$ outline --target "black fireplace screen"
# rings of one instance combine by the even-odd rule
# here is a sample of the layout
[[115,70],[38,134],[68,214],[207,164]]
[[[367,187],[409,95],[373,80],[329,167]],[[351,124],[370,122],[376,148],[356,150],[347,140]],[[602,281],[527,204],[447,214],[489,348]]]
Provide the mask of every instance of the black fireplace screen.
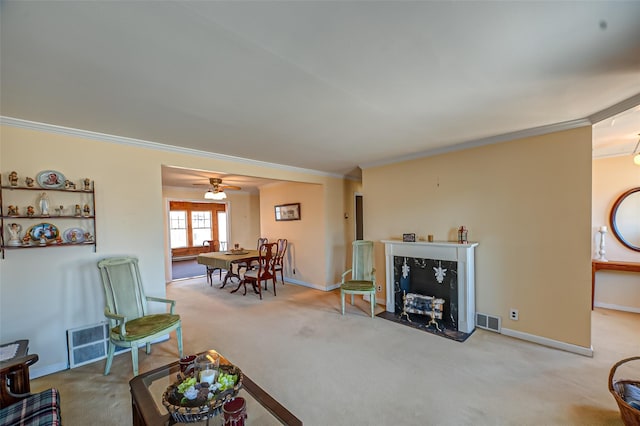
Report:
[[400,314],[403,309],[403,293],[413,293],[445,299],[442,323],[446,328],[457,329],[458,323],[458,283],[457,262],[440,260],[394,256],[394,297],[396,314]]

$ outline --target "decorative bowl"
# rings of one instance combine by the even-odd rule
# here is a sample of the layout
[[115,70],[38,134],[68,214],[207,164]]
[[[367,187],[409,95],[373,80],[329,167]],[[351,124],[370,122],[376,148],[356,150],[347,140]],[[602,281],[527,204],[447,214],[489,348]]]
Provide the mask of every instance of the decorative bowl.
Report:
[[176,422],[195,422],[205,420],[215,416],[222,412],[222,405],[236,397],[239,391],[242,387],[243,375],[242,371],[234,365],[227,364],[219,365],[219,371],[228,374],[237,376],[237,380],[233,387],[222,391],[216,391],[212,399],[208,400],[200,397],[192,400],[185,400],[183,394],[178,391],[178,386],[186,379],[193,377],[193,372],[185,375],[178,372],[178,381],[170,385],[165,391],[162,396],[162,402]]

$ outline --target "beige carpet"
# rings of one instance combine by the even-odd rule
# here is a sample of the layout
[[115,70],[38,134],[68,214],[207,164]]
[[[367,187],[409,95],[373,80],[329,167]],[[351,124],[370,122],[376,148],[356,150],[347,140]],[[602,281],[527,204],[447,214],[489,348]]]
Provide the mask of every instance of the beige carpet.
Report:
[[[204,278],[174,282],[168,286],[167,297],[177,299],[177,311],[182,315],[185,353],[193,353],[211,348],[217,349],[308,425],[622,425],[617,407],[607,388],[607,379],[611,367],[617,360],[640,354],[640,314],[596,309],[593,313],[593,342],[595,356],[590,358],[540,346],[479,329],[463,344],[378,318],[372,319],[367,315],[368,303],[361,300],[354,306],[348,305],[346,316],[340,316],[338,292],[326,293],[289,284],[278,284],[276,297],[269,291],[261,302],[252,292],[246,296],[207,285]],[[61,390],[63,421],[65,425],[131,425],[131,407],[128,382],[132,377],[130,354],[116,356],[110,376],[103,376],[104,361],[32,380],[32,390],[37,391],[53,386]],[[176,343],[173,334],[170,340],[154,345],[151,356],[140,350],[140,371],[144,372],[177,359]]]

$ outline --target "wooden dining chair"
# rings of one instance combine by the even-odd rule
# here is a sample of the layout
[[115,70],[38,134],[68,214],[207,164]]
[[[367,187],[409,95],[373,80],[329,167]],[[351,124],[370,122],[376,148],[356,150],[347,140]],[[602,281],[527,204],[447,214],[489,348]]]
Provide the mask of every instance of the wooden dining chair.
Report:
[[265,281],[265,290],[268,290],[268,280],[272,280],[273,284],[274,297],[276,294],[276,283],[275,272],[273,267],[277,250],[277,243],[267,243],[261,245],[259,249],[259,256],[257,262],[257,268],[252,270],[247,270],[242,277],[241,283],[244,287],[244,295],[246,295],[246,283],[249,282],[252,284],[254,291],[256,291],[262,300],[262,281]]
[[276,275],[277,271],[280,271],[282,283],[284,284],[284,278],[283,274],[284,266],[284,259],[288,245],[288,239],[277,239],[277,252],[274,263],[274,275]]
[[[208,247],[210,252],[216,252],[220,251],[220,244],[219,240],[206,240],[203,242],[203,246]],[[222,269],[213,267],[206,264],[207,283],[208,281],[212,287],[212,277],[213,273],[217,270],[219,271],[219,277],[222,281],[221,273],[222,275]]]

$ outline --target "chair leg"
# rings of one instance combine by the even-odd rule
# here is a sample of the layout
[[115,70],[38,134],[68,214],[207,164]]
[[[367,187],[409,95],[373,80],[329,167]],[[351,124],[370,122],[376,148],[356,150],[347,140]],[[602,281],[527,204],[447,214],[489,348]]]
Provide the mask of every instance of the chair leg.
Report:
[[342,315],[344,315],[345,311],[345,295],[343,291],[341,291],[341,307]]
[[183,358],[183,348],[182,333],[181,326],[179,326],[176,330],[176,336],[178,345],[179,355],[180,358]]
[[110,373],[110,369],[112,365],[113,358],[115,350],[115,345],[110,341],[109,340],[108,347],[108,351],[107,358],[104,375],[106,376]]
[[137,345],[133,345],[131,348],[131,353],[133,368],[133,374],[135,378],[138,374],[138,349]]
[[151,344],[152,343],[148,342],[146,344],[146,354],[150,354],[151,352]]
[[375,297],[376,297],[374,292],[373,291],[370,295],[371,309],[371,317],[374,318],[375,304]]
[[207,282],[211,284],[209,285],[212,286],[212,279],[213,269],[206,267],[207,277]]
[[273,284],[274,296],[276,296],[276,282],[277,278],[275,277],[275,273],[274,276],[272,279]]

